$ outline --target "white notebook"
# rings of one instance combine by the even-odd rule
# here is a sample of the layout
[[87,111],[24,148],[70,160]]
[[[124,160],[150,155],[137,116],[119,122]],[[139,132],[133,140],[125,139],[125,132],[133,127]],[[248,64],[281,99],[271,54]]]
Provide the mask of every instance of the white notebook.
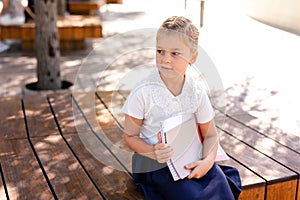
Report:
[[[184,114],[169,118],[161,123],[161,127],[162,143],[169,144],[173,149],[174,153],[171,158],[167,163],[170,171],[173,177],[174,181],[184,178],[189,175],[191,171],[184,168],[185,165],[196,161],[202,159],[202,150],[203,148],[198,129],[196,121],[194,114]],[[218,154],[216,160],[223,160],[228,159],[228,157],[220,145],[219,147]]]

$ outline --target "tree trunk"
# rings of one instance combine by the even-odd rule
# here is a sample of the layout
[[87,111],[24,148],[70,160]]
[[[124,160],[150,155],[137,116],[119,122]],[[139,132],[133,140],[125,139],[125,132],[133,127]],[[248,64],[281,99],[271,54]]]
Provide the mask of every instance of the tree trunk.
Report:
[[66,0],[57,0],[57,15],[60,16],[64,16],[66,11]]
[[35,36],[37,60],[37,74],[38,80],[37,85],[38,89],[45,90],[50,90],[61,89],[62,83],[60,76],[60,65],[59,60],[60,56],[59,45],[58,30],[56,25],[57,17],[57,0],[36,0],[35,3],[35,15],[36,13],[35,22]]

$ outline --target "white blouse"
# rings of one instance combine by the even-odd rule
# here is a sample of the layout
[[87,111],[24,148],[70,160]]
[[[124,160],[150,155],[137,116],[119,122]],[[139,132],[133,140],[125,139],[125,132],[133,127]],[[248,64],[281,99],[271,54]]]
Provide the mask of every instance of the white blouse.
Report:
[[160,130],[160,123],[164,120],[174,115],[188,113],[195,113],[197,122],[200,123],[205,123],[213,119],[214,115],[214,112],[207,94],[200,84],[194,81],[190,76],[186,75],[184,84],[181,92],[179,95],[175,96],[168,90],[161,78],[157,69],[156,69],[144,80],[139,83],[130,93],[122,109],[125,114],[138,119],[143,119],[143,123],[140,132],[140,137],[149,144],[154,145],[157,143],[157,134]]

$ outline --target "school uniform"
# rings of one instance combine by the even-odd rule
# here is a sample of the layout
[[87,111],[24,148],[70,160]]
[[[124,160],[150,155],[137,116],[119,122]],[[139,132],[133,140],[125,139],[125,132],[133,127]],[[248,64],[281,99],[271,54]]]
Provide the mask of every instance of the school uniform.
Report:
[[[195,114],[197,123],[205,123],[211,121],[214,117],[214,112],[207,94],[201,85],[193,80],[191,76],[185,75],[185,79],[181,93],[175,96],[170,92],[163,82],[156,68],[147,78],[139,83],[130,93],[122,109],[124,113],[138,119],[143,119],[143,124],[140,131],[140,138],[149,144],[153,145],[157,144],[157,134],[160,130],[160,123],[167,118],[180,114],[191,113]],[[134,182],[142,194],[149,200],[158,199],[200,199],[227,200],[236,199],[241,191],[241,183],[238,171],[234,168],[222,166],[215,164],[205,176],[199,179],[182,179],[175,182],[166,164],[161,164],[156,161],[138,154],[134,154],[132,162]]]

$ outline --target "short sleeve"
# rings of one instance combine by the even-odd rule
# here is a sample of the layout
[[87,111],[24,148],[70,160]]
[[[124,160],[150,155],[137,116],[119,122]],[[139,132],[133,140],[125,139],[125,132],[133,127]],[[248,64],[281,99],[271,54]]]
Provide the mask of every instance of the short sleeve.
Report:
[[139,119],[144,119],[144,110],[145,104],[143,96],[142,89],[140,88],[138,89],[132,90],[124,104],[122,108],[122,112],[132,117]]
[[197,106],[196,117],[198,123],[205,123],[211,121],[214,117],[215,114],[209,98],[205,90],[199,85],[197,85],[196,89],[198,102]]

